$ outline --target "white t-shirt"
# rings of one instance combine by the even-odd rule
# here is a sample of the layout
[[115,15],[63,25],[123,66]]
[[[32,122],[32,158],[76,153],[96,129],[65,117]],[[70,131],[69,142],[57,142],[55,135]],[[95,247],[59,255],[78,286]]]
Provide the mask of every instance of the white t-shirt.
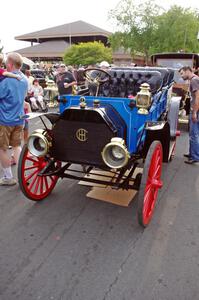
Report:
[[33,85],[31,89],[31,92],[33,92],[35,98],[36,96],[36,99],[39,95],[43,95],[43,88],[41,86],[37,86]]

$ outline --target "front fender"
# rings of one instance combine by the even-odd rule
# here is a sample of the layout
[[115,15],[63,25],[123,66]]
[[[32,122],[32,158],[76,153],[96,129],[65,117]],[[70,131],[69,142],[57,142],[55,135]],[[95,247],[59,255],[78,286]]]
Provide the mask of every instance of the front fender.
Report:
[[39,118],[43,117],[43,116],[47,118],[51,123],[52,124],[56,123],[56,122],[59,118],[60,114],[58,113],[51,113],[51,112],[46,113],[42,113],[32,112],[34,113],[29,113],[22,116],[21,115],[21,119],[26,120],[31,120],[39,117]]
[[168,162],[169,153],[170,141],[171,137],[170,136],[170,126],[168,122],[166,121],[158,121],[154,122],[147,122],[146,125],[146,136],[144,145],[143,150],[143,157],[146,157],[148,150],[152,142],[156,140],[160,141],[162,145],[163,149],[163,160],[164,162]]

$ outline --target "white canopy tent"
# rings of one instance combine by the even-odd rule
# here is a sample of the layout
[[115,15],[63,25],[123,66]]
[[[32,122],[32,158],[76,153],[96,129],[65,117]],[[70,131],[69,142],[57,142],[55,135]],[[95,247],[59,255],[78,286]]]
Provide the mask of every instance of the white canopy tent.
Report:
[[35,64],[33,61],[26,57],[22,57],[23,59],[23,63],[29,65],[30,67],[30,69],[31,67],[32,69]]

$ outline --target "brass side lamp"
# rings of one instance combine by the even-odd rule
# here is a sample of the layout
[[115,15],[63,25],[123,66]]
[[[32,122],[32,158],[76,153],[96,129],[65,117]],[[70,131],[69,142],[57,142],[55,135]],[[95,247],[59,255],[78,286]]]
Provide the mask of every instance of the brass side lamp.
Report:
[[149,106],[150,108],[151,102],[151,98],[150,85],[147,83],[142,83],[140,87],[140,92],[137,93],[136,98],[136,105],[139,109],[138,112],[139,114],[143,114],[147,115],[149,113],[148,110]]

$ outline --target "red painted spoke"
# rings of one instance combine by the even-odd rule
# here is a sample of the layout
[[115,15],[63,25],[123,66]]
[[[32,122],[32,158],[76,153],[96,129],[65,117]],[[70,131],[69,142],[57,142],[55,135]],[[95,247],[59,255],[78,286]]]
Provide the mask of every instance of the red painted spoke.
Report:
[[44,180],[46,188],[47,191],[49,189],[47,177],[45,175]]
[[37,179],[37,174],[34,179],[33,179],[31,183],[28,187],[30,191],[31,191]]
[[37,170],[36,170],[28,176],[24,178],[26,179],[25,180],[26,182],[30,180],[35,174],[39,172],[39,171],[38,167]]
[[154,174],[156,170],[158,165],[159,165],[160,161],[160,157],[157,157],[157,155],[153,155],[152,160],[153,160],[153,164],[150,165],[149,173],[153,176],[151,177],[155,176],[152,174]]
[[50,176],[49,176],[52,182],[54,183],[56,181],[56,177]]
[[[147,183],[145,187],[145,195],[147,195],[150,191],[152,187],[151,181],[147,180]],[[144,199],[145,199],[145,198],[144,197]]]
[[159,179],[160,175],[160,171],[161,167],[162,166],[158,165],[154,173],[153,178]]
[[148,218],[149,213],[150,213],[153,200],[153,189],[150,189],[147,194],[146,196],[145,194],[144,200],[144,204],[143,213],[146,218]]
[[[150,193],[152,186],[151,184],[147,184],[147,185],[145,189],[145,195],[147,198],[149,193]],[[144,198],[145,200],[145,197]]]
[[30,170],[36,168],[38,168],[39,164],[36,164],[38,165],[34,165],[29,167],[24,168],[24,171]]
[[38,163],[38,162],[37,158],[36,160],[31,157],[28,157],[27,155],[27,160]]
[[38,176],[36,180],[35,189],[34,190],[34,194],[37,194],[40,182],[41,178]]
[[43,181],[43,176],[41,176],[40,179],[41,179],[40,182],[40,193],[42,196],[43,192],[43,184],[44,186]]

